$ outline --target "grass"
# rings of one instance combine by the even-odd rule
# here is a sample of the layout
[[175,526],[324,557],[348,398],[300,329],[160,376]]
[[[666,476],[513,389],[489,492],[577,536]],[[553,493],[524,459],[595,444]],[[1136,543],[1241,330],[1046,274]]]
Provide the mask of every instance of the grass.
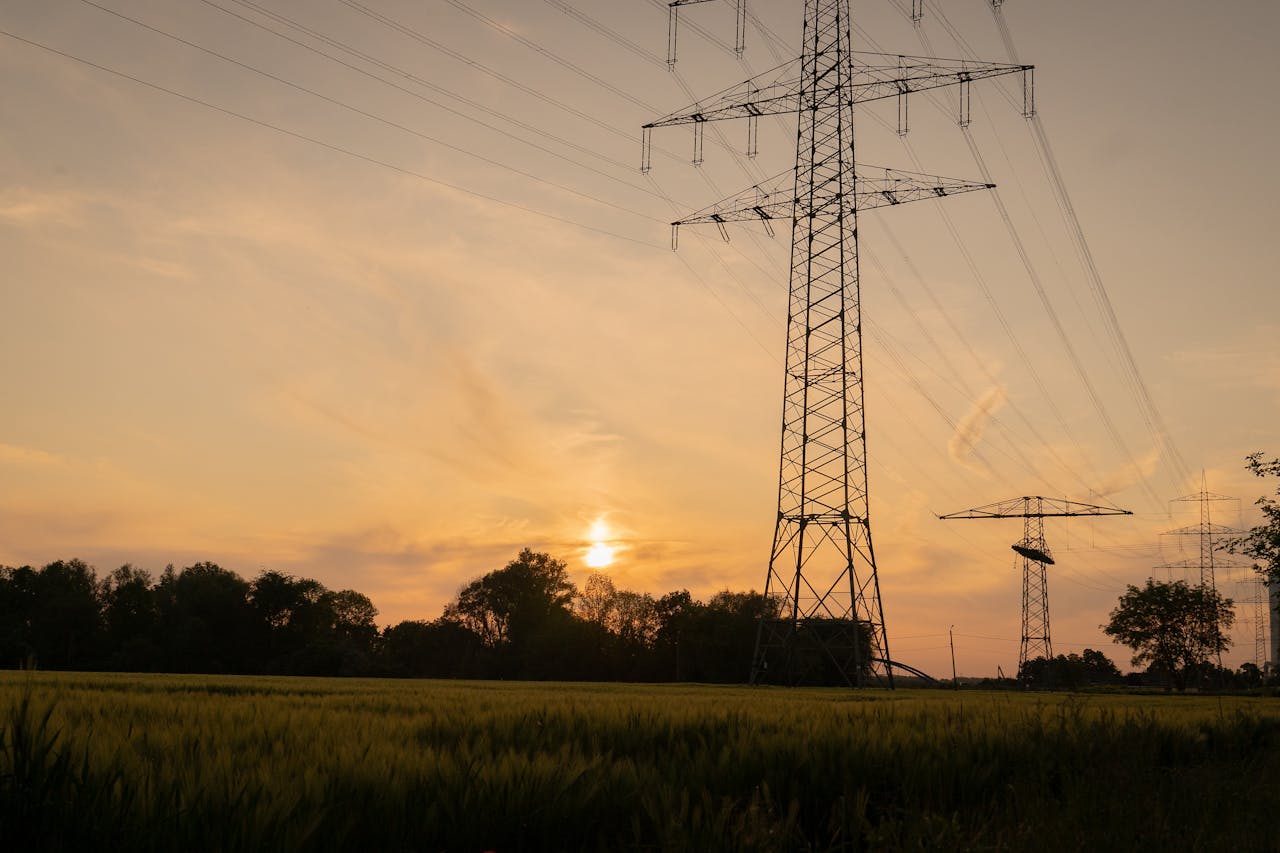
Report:
[[731,687],[359,680],[0,672],[0,835],[25,848],[147,850],[760,850],[1005,849],[1067,850],[1218,849],[1280,850],[1274,806],[1280,787],[1280,701],[1265,698],[795,690]]

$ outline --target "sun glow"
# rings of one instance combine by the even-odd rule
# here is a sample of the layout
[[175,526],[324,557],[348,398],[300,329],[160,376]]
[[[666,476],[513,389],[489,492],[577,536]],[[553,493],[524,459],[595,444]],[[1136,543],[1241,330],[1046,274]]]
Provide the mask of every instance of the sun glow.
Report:
[[585,557],[585,561],[588,566],[592,568],[603,568],[609,566],[613,561],[614,549],[605,543],[601,542],[595,542],[587,552]]
[[588,537],[592,544],[585,554],[584,561],[588,567],[597,569],[606,567],[613,563],[615,549],[609,544],[610,532],[603,519],[598,519],[593,523]]

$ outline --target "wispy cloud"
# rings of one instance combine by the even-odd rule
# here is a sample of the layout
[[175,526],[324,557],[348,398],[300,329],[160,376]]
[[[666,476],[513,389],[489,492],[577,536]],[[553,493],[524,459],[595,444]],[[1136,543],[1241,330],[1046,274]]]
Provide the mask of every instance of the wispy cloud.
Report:
[[1149,479],[1159,467],[1161,460],[1160,445],[1155,445],[1144,457],[1126,464],[1119,469],[1105,476],[1100,484],[1093,490],[1093,494],[1104,497],[1118,493]]
[[25,188],[0,189],[0,221],[19,226],[71,225],[76,221],[83,202],[82,198],[75,193],[42,191]]
[[992,417],[1007,401],[1007,392],[1003,385],[997,385],[987,390],[959,422],[954,433],[948,441],[948,452],[952,459],[969,468],[986,472],[989,468],[975,453],[975,448],[981,440]]
[[0,464],[12,464],[38,466],[61,466],[65,464],[65,460],[59,456],[39,449],[0,443]]

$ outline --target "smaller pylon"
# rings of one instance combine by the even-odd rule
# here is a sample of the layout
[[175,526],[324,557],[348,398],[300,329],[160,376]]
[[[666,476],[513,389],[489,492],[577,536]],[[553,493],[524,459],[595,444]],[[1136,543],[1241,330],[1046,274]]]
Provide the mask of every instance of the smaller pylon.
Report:
[[[1182,568],[1187,574],[1198,573],[1199,585],[1216,593],[1218,588],[1218,570],[1244,569],[1244,564],[1222,559],[1216,555],[1223,537],[1242,535],[1244,531],[1231,527],[1213,523],[1211,517],[1211,504],[1218,502],[1238,502],[1238,498],[1212,493],[1207,490],[1207,481],[1202,470],[1202,485],[1198,492],[1173,499],[1171,502],[1199,504],[1199,523],[1165,531],[1163,535],[1198,538],[1199,559],[1178,561],[1158,566],[1168,570]],[[1222,655],[1219,651],[1216,658],[1218,667],[1222,669]]]
[[1267,653],[1267,603],[1268,599],[1266,585],[1260,578],[1253,582],[1253,598],[1254,610],[1253,617],[1255,632],[1255,664],[1261,671],[1265,666],[1268,660]]
[[1050,634],[1046,566],[1055,564],[1044,535],[1044,517],[1057,517],[1132,515],[1129,510],[1081,503],[1064,499],[1051,499],[1040,496],[1027,496],[940,516],[941,520],[970,519],[1024,518],[1023,538],[1011,547],[1019,555],[1022,571],[1022,625],[1017,676],[1023,680],[1027,662],[1040,657],[1049,658],[1053,656]]

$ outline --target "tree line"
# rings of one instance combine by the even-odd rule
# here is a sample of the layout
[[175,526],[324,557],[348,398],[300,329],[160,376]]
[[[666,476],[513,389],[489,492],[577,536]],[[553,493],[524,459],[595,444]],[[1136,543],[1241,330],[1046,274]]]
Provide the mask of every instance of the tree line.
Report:
[[[777,616],[777,602],[755,592],[719,592],[703,603],[684,589],[657,596],[620,589],[604,574],[592,574],[580,589],[570,581],[565,562],[525,548],[508,564],[468,583],[435,621],[407,620],[379,631],[373,602],[355,590],[332,591],[316,580],[265,570],[251,581],[208,561],[179,570],[169,565],[159,577],[127,564],[99,579],[94,568],[79,560],[57,561],[40,568],[0,566],[0,665],[61,669],[211,673],[645,681],[746,682],[759,619]],[[1135,651],[1132,663],[1147,670],[1125,676],[1099,651],[1028,661],[1017,681],[1025,685],[1067,688],[1124,681],[1172,686],[1254,686],[1277,677],[1248,662],[1234,673],[1216,664],[1228,647],[1233,603],[1209,587],[1149,580],[1144,587],[1128,586],[1102,631]],[[1223,547],[1253,558],[1255,571],[1273,583],[1280,583],[1280,502],[1266,496],[1258,500],[1265,521]],[[1260,477],[1280,476],[1280,461],[1249,455],[1247,468]]]
[[379,630],[376,609],[368,597],[354,590],[331,591],[318,581],[267,570],[250,580],[208,561],[179,569],[169,565],[157,579],[145,570],[126,564],[103,577],[81,560],[57,561],[41,567],[0,567],[0,665],[52,669],[247,674],[652,681],[745,682],[758,619],[774,610],[761,593],[721,591],[704,602],[682,589],[658,597],[617,588],[607,576],[593,573],[580,589],[570,581],[565,562],[525,548],[512,562],[467,584],[435,621],[406,620]]

